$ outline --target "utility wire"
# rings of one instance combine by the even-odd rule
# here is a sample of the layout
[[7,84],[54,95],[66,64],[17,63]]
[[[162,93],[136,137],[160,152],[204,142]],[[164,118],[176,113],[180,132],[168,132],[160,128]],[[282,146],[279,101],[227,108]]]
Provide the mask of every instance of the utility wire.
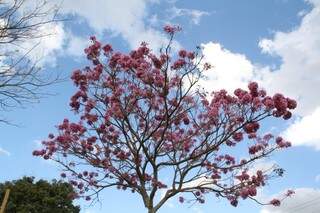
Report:
[[293,207],[288,208],[284,209],[287,211],[294,212],[301,211],[299,210],[304,209],[311,206],[319,204],[319,211],[316,213],[320,212],[320,197],[317,197],[317,198],[307,201]]

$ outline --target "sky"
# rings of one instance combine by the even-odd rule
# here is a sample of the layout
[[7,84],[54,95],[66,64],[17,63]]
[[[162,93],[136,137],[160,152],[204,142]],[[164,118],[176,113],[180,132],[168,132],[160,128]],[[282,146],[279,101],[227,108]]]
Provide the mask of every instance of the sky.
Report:
[[[69,77],[73,70],[84,67],[87,63],[83,50],[89,44],[88,38],[95,34],[100,41],[111,43],[117,50],[128,51],[144,41],[148,42],[153,50],[157,50],[168,41],[161,28],[166,24],[179,24],[184,30],[176,36],[175,49],[183,48],[191,50],[200,45],[203,49],[204,59],[212,64],[213,68],[207,72],[207,79],[202,81],[201,85],[210,91],[224,88],[231,92],[238,87],[244,87],[250,81],[258,81],[269,93],[281,92],[298,100],[298,107],[292,120],[285,122],[269,122],[266,128],[275,133],[282,135],[292,142],[293,147],[286,151],[277,153],[259,165],[263,167],[275,162],[286,170],[283,178],[274,180],[259,193],[260,199],[267,199],[289,189],[295,189],[295,197],[285,200],[282,206],[277,208],[261,206],[247,200],[241,201],[237,209],[211,195],[203,205],[180,205],[175,198],[171,200],[158,212],[163,213],[179,212],[196,213],[218,212],[295,213],[314,213],[320,211],[320,165],[320,134],[318,122],[320,118],[320,99],[318,94],[320,90],[320,0],[263,0],[259,1],[245,0],[204,0],[198,1],[182,0],[98,0],[68,0],[53,0],[49,3],[60,5],[59,15],[67,20],[52,24],[42,29],[53,34],[41,40],[35,51],[31,52],[30,60],[40,60],[43,72],[55,72]],[[47,137],[48,133],[55,131],[55,126],[65,118],[74,116],[68,107],[70,97],[75,90],[70,80],[50,86],[45,90],[56,93],[43,99],[39,103],[30,105],[23,109],[15,109],[6,113],[6,117],[19,126],[1,125],[0,152],[0,181],[17,179],[25,175],[48,179],[59,178],[59,167],[51,162],[32,157],[31,152],[39,147],[39,142]],[[81,201],[77,201],[82,208],[81,213],[138,212],[146,212],[140,199],[135,194],[114,190],[105,190],[100,196],[101,202],[94,205]],[[28,48],[34,44],[31,42],[23,44]]]

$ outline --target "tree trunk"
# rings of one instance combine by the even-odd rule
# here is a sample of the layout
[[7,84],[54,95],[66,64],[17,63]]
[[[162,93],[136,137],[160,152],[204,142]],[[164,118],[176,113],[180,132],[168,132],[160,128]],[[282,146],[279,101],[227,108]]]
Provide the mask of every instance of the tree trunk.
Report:
[[148,208],[148,213],[156,213],[156,210],[153,208]]

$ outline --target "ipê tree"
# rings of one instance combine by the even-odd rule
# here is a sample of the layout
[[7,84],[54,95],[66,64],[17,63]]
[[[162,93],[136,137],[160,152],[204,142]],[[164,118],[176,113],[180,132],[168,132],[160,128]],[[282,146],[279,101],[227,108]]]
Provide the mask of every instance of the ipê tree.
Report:
[[[157,54],[153,54],[144,41],[139,48],[127,54],[114,51],[110,44],[103,45],[92,36],[92,45],[84,50],[92,65],[80,70],[73,71],[72,79],[78,90],[71,98],[70,108],[80,117],[79,122],[72,122],[66,119],[58,127],[58,135],[49,134],[49,138],[43,142],[44,148],[33,152],[34,156],[41,156],[45,159],[51,159],[62,165],[64,170],[61,176],[68,179],[79,192],[74,197],[84,197],[89,200],[103,189],[113,187],[138,193],[149,213],[157,212],[170,198],[177,196],[180,202],[191,201],[205,203],[205,194],[212,193],[219,197],[226,198],[233,206],[237,206],[239,199],[251,198],[256,201],[257,188],[262,187],[272,177],[282,174],[282,169],[277,169],[265,171],[259,170],[252,173],[251,169],[258,160],[265,158],[275,151],[289,147],[290,143],[281,138],[269,134],[259,135],[259,128],[263,120],[272,117],[288,119],[292,116],[290,111],[296,107],[297,102],[278,93],[271,97],[254,82],[249,83],[248,90],[236,89],[233,96],[224,90],[214,92],[210,96],[198,87],[198,83],[210,66],[202,61],[201,51],[191,52],[184,50],[179,51],[176,57],[171,50],[174,34],[181,29],[167,25],[164,29],[169,36],[168,45]],[[246,152],[241,153],[243,159],[231,154],[247,140]],[[266,204],[280,206],[280,200],[274,199]],[[290,191],[286,195],[290,195],[294,192]],[[164,193],[162,197],[157,195]]]

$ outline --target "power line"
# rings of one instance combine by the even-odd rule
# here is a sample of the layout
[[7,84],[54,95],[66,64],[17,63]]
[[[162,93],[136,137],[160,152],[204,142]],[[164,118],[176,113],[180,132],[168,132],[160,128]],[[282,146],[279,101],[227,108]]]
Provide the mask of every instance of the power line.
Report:
[[293,207],[287,208],[285,210],[292,212],[291,210],[293,210],[293,212],[296,212],[302,210],[300,209],[304,209],[310,206],[312,206],[318,204],[319,204],[320,207],[320,203],[317,201],[320,201],[320,197],[317,197],[317,198],[304,202]]

